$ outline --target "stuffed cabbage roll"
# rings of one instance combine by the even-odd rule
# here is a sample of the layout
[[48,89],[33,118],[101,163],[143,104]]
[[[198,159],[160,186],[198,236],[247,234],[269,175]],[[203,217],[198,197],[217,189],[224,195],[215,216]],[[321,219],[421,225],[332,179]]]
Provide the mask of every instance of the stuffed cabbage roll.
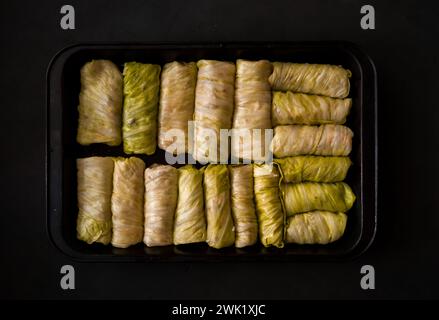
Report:
[[[167,151],[171,153],[178,154],[188,152],[188,122],[193,120],[195,97],[195,89],[197,77],[197,65],[193,62],[186,63],[182,62],[172,62],[165,65],[162,72],[161,79],[160,98],[158,124],[158,147],[165,150],[172,145],[172,150]],[[180,130],[185,140],[174,138],[171,130]]]
[[254,170],[254,186],[256,209],[259,227],[259,237],[261,242],[265,247],[274,246],[281,248],[284,246],[283,237],[284,216],[279,189],[279,183],[280,175],[276,166],[274,165],[263,164],[261,165],[256,164],[253,166]]
[[175,215],[174,230],[174,244],[178,245],[191,243],[202,242],[206,241],[206,223],[204,209],[203,180],[203,173],[191,165],[187,165],[178,169],[178,202]]
[[345,182],[329,183],[325,183],[303,182],[305,183],[282,184],[281,187],[285,209],[287,216],[291,216],[295,214],[318,210],[337,212],[346,212],[351,208],[356,198],[350,187]]
[[282,172],[283,182],[290,183],[295,183],[307,181],[318,182],[336,182],[343,181],[347,174],[348,170],[352,163],[349,157],[333,157],[311,156],[297,156],[293,157],[289,157],[281,159],[275,159],[275,162],[279,164]]
[[277,126],[274,131],[274,137],[272,141],[272,148],[274,156],[278,158],[301,155],[345,156],[351,153],[353,132],[348,127],[341,125],[337,125],[327,124],[329,125],[313,126],[299,125]]
[[77,137],[77,142],[82,145],[88,145],[94,143],[104,143],[114,147],[121,143],[121,119],[123,92],[123,85],[122,76],[116,65],[110,61],[106,60],[94,60],[87,63],[82,67],[80,72],[81,78],[81,89],[79,97],[79,104],[78,108],[79,114],[79,119]]
[[[194,119],[194,143],[193,158],[204,163],[210,162],[215,163],[220,162],[220,129],[231,129],[234,103],[235,64],[228,62],[209,60],[201,60],[197,62],[198,70],[198,75],[196,89]],[[228,148],[222,155],[226,161],[228,157]]]
[[340,212],[336,213],[324,211],[314,211],[306,213],[298,214],[288,218],[286,234],[286,243],[309,244],[327,244],[338,240],[344,233],[346,227],[347,217],[344,213]]
[[273,72],[270,77],[269,80],[273,90],[286,91],[315,94],[338,98],[344,98],[348,96],[350,88],[349,78],[351,77],[351,72],[339,66],[324,64],[301,64],[293,63],[273,62]]
[[231,153],[233,157],[243,159],[258,161],[264,160],[266,156],[265,151],[265,131],[261,130],[261,135],[252,134],[254,129],[271,129],[271,88],[268,79],[272,71],[272,66],[270,62],[266,60],[253,61],[239,60],[236,63],[235,105],[233,119],[233,130],[231,142]]
[[273,92],[272,111],[272,120],[274,126],[280,125],[299,124],[325,124],[329,123],[338,124],[344,124],[352,104],[352,99],[348,98],[344,99],[338,99],[327,97],[299,93],[287,92]]
[[111,201],[113,232],[111,244],[115,247],[124,248],[142,242],[144,231],[144,216],[143,211],[144,189],[144,181],[143,176],[145,168],[144,162],[138,158],[133,157],[129,158],[115,158],[113,178],[113,191]]
[[249,165],[235,166],[229,166],[231,185],[231,195],[232,211],[235,227],[235,238],[236,236],[235,246],[239,248],[250,246],[256,243],[258,234],[258,227],[254,204],[253,166],[250,163]]
[[178,173],[176,168],[168,165],[153,165],[145,170],[145,180],[144,233],[144,243],[148,246],[164,246],[173,244],[173,238],[174,216],[177,203],[178,189]]
[[156,148],[157,126],[157,114],[159,94],[160,76],[161,66],[152,64],[145,64],[134,62],[125,63],[123,74],[124,78],[123,136],[124,152],[128,154],[145,154],[150,155],[154,153]]
[[235,230],[232,218],[230,203],[230,187],[229,174],[227,166],[222,164],[216,165],[207,165],[207,167],[204,172],[204,185],[207,226],[207,242],[210,247],[219,249],[233,245],[235,241]]
[[77,238],[90,244],[96,242],[106,244],[110,243],[112,235],[112,220],[111,205],[112,185],[114,165],[112,158],[108,157],[88,157],[90,158],[77,159],[77,195],[78,203],[77,232]]

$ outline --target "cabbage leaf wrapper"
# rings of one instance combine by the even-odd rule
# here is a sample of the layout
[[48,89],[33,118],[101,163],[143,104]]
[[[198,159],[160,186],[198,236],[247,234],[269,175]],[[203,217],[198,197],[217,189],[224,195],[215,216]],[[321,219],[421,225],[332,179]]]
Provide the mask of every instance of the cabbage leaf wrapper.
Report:
[[339,99],[321,96],[289,92],[273,92],[272,111],[272,117],[273,125],[306,124],[310,125],[323,124],[344,124],[348,115],[352,105],[352,99],[348,98],[344,99]]
[[343,182],[331,183],[326,183],[304,182],[305,183],[281,184],[281,189],[286,212],[287,216],[291,216],[295,214],[318,210],[336,212],[347,212],[352,206],[356,198],[349,185]]
[[[234,105],[235,68],[235,63],[221,61],[209,60],[201,60],[197,62],[198,70],[198,75],[196,89],[194,119],[194,133],[193,158],[198,161],[204,163],[210,162],[215,163],[220,162],[220,129],[230,129],[232,124],[233,111]],[[222,155],[226,160],[229,154],[227,149],[227,154]]]
[[[170,153],[178,154],[188,152],[188,121],[192,121],[193,117],[195,100],[195,90],[197,78],[197,67],[195,62],[191,62],[187,63],[174,61],[165,65],[162,70],[161,79],[160,98],[158,122],[158,147],[165,150],[172,145],[173,150],[169,150]],[[184,140],[174,138],[171,130],[178,130],[184,133]]]
[[218,249],[234,245],[235,240],[235,230],[232,217],[230,202],[230,187],[229,174],[227,166],[222,164],[214,165],[211,164],[206,167],[205,166],[204,175],[205,208],[207,221],[207,242],[209,246]]
[[235,246],[239,248],[250,246],[256,243],[258,235],[258,226],[254,203],[254,192],[253,167],[250,163],[249,165],[229,166],[231,185],[231,192],[232,212],[235,228],[235,235],[236,239]]
[[[233,129],[240,129],[233,131],[232,136],[231,153],[233,157],[243,159],[258,161],[262,161],[266,158],[265,151],[265,131],[261,130],[261,136],[253,134],[253,129],[271,129],[271,88],[268,79],[272,71],[272,65],[268,60],[250,61],[238,59],[236,63],[235,98],[235,105],[233,119]],[[241,139],[240,136],[244,137],[248,135],[253,139]]]
[[344,98],[348,96],[350,88],[349,78],[351,77],[351,72],[339,66],[324,64],[304,64],[280,62],[273,62],[273,72],[269,79],[272,89],[278,91],[289,91],[314,94],[327,96],[335,98]]
[[164,246],[173,244],[174,215],[177,203],[178,191],[178,173],[177,169],[169,165],[159,165],[155,164],[145,170],[145,208],[144,212],[145,218],[144,223],[144,242],[148,247],[157,246]]
[[112,237],[112,221],[111,204],[112,186],[114,163],[112,157],[90,157],[88,158],[77,159],[77,186],[78,208],[79,208],[77,220],[77,238],[90,244],[96,242],[104,244],[109,244]]
[[336,125],[328,124],[319,126],[296,125],[276,126],[274,132],[274,136],[272,142],[272,147],[273,153],[276,158],[282,158],[291,156],[304,155],[340,156],[346,156],[350,154],[352,147],[352,142],[353,132],[348,127],[341,125]]
[[174,230],[174,245],[202,242],[205,242],[207,233],[206,226],[206,221],[204,209],[203,178],[203,173],[191,165],[187,165],[178,169],[178,201],[175,215]]
[[144,231],[144,215],[143,211],[144,189],[144,181],[143,177],[145,168],[144,162],[140,159],[135,157],[125,158],[120,157],[114,160],[113,187],[113,191],[111,200],[112,222],[113,226],[112,245],[119,248],[126,248],[132,245],[142,242]]
[[123,138],[124,152],[128,154],[142,154],[151,155],[156,151],[158,101],[159,97],[160,74],[161,66],[152,64],[145,64],[134,62],[130,62],[124,64],[124,96],[123,119]]
[[77,142],[82,145],[89,145],[93,143],[104,143],[110,146],[116,146],[121,144],[121,128],[123,89],[123,82],[121,73],[115,64],[107,60],[94,60],[87,63],[82,67],[80,72],[81,82],[81,88],[79,96],[79,104],[78,108],[79,116],[77,136]]
[[282,181],[286,183],[296,183],[308,181],[315,182],[339,182],[344,180],[352,163],[349,157],[334,157],[312,156],[297,156],[293,157],[289,157],[273,160],[280,165],[283,177]]
[[277,165],[260,164],[254,164],[254,187],[256,207],[256,211],[258,219],[259,231],[259,237],[261,242],[265,247],[274,246],[281,248],[284,246],[283,238],[284,226],[284,222],[285,218],[281,201],[279,188],[280,174],[276,166]]
[[327,244],[335,241],[341,238],[346,228],[347,218],[346,214],[340,212],[336,213],[325,211],[314,211],[306,213],[298,214],[288,218],[286,234],[286,243],[309,244]]

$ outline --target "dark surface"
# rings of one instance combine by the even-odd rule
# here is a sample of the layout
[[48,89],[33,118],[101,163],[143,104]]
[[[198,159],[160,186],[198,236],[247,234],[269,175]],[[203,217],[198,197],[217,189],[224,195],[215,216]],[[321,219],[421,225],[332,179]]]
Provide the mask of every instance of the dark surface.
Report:
[[[371,244],[376,228],[376,141],[375,136],[377,121],[375,116],[376,104],[376,76],[374,67],[369,57],[353,44],[342,42],[300,43],[209,44],[135,45],[77,45],[64,50],[53,60],[48,73],[48,112],[47,137],[49,154],[47,163],[48,181],[47,193],[48,197],[48,228],[51,239],[62,252],[82,262],[153,261],[262,261],[311,261],[341,260],[358,256]],[[272,61],[289,61],[341,65],[352,72],[349,96],[355,106],[350,113],[346,125],[353,130],[355,136],[350,157],[354,163],[345,181],[350,185],[357,198],[348,214],[349,222],[342,239],[331,244],[311,246],[288,244],[283,248],[265,248],[260,244],[245,249],[227,248],[219,250],[209,248],[207,244],[145,248],[143,243],[123,250],[99,244],[89,245],[77,239],[76,230],[77,206],[76,159],[93,156],[127,156],[123,151],[123,146],[113,147],[101,144],[82,146],[76,142],[80,81],[80,68],[86,63],[94,59],[107,59],[113,61],[122,71],[124,62],[131,61],[163,64],[176,60],[219,59],[233,61],[237,59],[268,59]],[[148,167],[155,163],[166,164],[164,152],[158,148],[152,156],[138,155]]]
[[[28,1],[1,2],[0,15],[2,46],[0,51],[2,64],[1,82],[2,122],[0,138],[2,142],[1,172],[0,291],[3,298],[255,298],[265,299],[320,298],[439,298],[437,288],[439,284],[438,270],[439,210],[437,203],[438,158],[439,148],[437,133],[438,107],[436,101],[438,86],[438,27],[436,22],[439,11],[432,2],[406,1],[402,3],[381,2],[376,4],[376,30],[363,31],[359,26],[361,1],[240,1],[126,1],[69,1],[76,9],[76,30],[64,31],[59,28],[61,2],[40,3]],[[222,42],[235,41],[305,41],[336,40],[352,41],[365,48],[374,61],[378,71],[379,119],[379,195],[378,232],[373,246],[357,260],[341,263],[180,263],[176,264],[164,263],[79,263],[71,260],[51,245],[47,235],[44,205],[45,168],[44,164],[46,72],[50,59],[62,48],[75,43],[121,41],[137,42],[166,41]],[[72,264],[76,270],[76,291],[61,291],[59,268],[64,264]],[[376,269],[376,291],[363,291],[360,287],[360,266],[371,263]]]

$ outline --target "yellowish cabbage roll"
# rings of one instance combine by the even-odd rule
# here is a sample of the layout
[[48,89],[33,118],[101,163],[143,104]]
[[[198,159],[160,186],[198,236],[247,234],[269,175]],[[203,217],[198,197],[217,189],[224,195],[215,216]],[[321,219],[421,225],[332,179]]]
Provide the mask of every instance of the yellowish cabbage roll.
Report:
[[[196,89],[194,119],[194,143],[193,158],[204,163],[208,162],[215,163],[220,161],[220,129],[230,129],[232,122],[234,102],[235,68],[235,64],[230,62],[217,61],[213,60],[201,60],[197,62],[198,70],[198,75]],[[228,159],[228,148],[223,155],[224,159]]]
[[[266,156],[265,151],[265,131],[262,130],[260,136],[254,134],[251,129],[271,129],[271,88],[268,79],[272,71],[272,66],[270,62],[266,60],[252,61],[242,60],[238,59],[236,63],[235,104],[233,119],[233,132],[231,142],[231,155],[236,158],[260,161],[264,160]],[[244,138],[248,136],[253,138],[251,139]]]
[[203,180],[203,173],[191,165],[187,165],[178,169],[178,201],[175,215],[174,230],[174,245],[202,242],[205,242],[207,233],[206,226],[206,221],[204,209]]
[[113,191],[111,201],[111,205],[113,229],[112,241],[111,242],[114,247],[125,248],[138,243],[142,242],[144,231],[144,216],[143,212],[144,188],[144,181],[143,177],[145,168],[144,162],[138,158],[133,157],[129,158],[115,158],[113,178]]
[[[172,62],[165,65],[162,71],[161,79],[160,98],[158,124],[158,147],[165,150],[172,145],[172,150],[168,150],[168,152],[176,154],[188,152],[188,122],[193,120],[195,97],[195,89],[197,77],[197,65],[193,62],[186,63],[182,62]],[[172,131],[180,130],[184,136],[184,140],[173,138]]]
[[173,244],[173,238],[174,216],[177,203],[178,189],[178,172],[176,168],[168,165],[153,165],[146,169],[144,174],[145,180],[144,233],[144,243],[148,246],[164,246]]
[[235,228],[235,235],[236,239],[235,246],[239,248],[250,246],[256,243],[258,234],[258,228],[257,219],[255,211],[254,200],[253,166],[250,163],[249,165],[233,166],[229,166],[231,185],[231,194],[232,212]]
[[124,152],[128,154],[145,154],[150,155],[154,153],[156,148],[158,103],[159,97],[160,74],[161,66],[152,64],[145,64],[134,62],[125,63],[123,74],[124,76],[124,91],[123,124],[123,138]]
[[291,156],[304,155],[342,156],[347,156],[351,152],[353,132],[348,127],[341,125],[335,125],[329,124],[318,126],[297,125],[277,126],[274,131],[274,136],[272,142],[272,147],[273,153],[276,158],[282,158]]
[[286,212],[287,216],[291,216],[295,214],[318,210],[337,212],[346,212],[351,208],[356,198],[350,187],[345,182],[329,183],[323,183],[305,182],[303,183],[281,184],[281,189]]
[[77,137],[77,142],[82,145],[88,145],[94,143],[104,143],[114,147],[121,143],[121,119],[123,92],[122,88],[123,86],[122,76],[116,65],[110,61],[106,60],[94,60],[85,64],[81,69],[81,89],[79,97],[79,104],[78,108],[79,114],[79,119]]
[[206,210],[207,226],[207,242],[210,247],[219,249],[233,245],[235,241],[235,231],[231,212],[230,199],[230,187],[229,174],[227,166],[222,164],[216,165],[207,165],[207,167],[204,172],[205,212]]
[[340,212],[336,213],[324,211],[313,211],[308,213],[298,214],[291,217],[287,220],[286,241],[287,243],[308,244],[327,244],[335,241],[341,238],[344,233],[346,227],[347,217],[344,213]]
[[273,90],[285,91],[289,91],[322,95],[337,98],[344,98],[348,96],[350,88],[349,78],[351,77],[351,72],[339,66],[324,64],[304,64],[277,62],[273,62],[273,72],[269,79]]
[[307,124],[311,125],[316,124],[326,124],[330,123],[337,124],[344,124],[352,104],[352,99],[348,98],[344,99],[338,99],[316,95],[288,92],[273,92],[272,111],[272,120],[274,126],[280,125],[299,124]]
[[108,157],[88,157],[90,158],[77,159],[77,191],[78,203],[77,232],[77,238],[90,244],[96,242],[106,244],[110,243],[112,235],[112,220],[111,205],[112,185],[114,164],[112,158]]
[[284,246],[283,238],[284,216],[280,195],[279,186],[280,175],[276,165],[261,164],[263,165],[253,164],[254,172],[254,186],[256,209],[258,219],[259,231],[259,237],[261,242],[265,247],[274,246],[281,248]]
[[312,156],[297,156],[293,157],[288,157],[280,159],[275,159],[275,162],[279,164],[282,172],[283,182],[288,183],[295,183],[307,181],[318,182],[336,182],[343,181],[347,174],[348,170],[352,163],[349,157],[334,157]]

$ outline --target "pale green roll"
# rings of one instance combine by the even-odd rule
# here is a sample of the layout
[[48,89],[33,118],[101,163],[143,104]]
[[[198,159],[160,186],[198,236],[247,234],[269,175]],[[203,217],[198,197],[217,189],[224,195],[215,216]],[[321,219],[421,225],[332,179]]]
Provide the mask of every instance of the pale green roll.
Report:
[[124,76],[124,97],[123,120],[123,138],[124,152],[128,154],[145,154],[150,155],[155,152],[157,143],[157,119],[159,95],[160,77],[161,66],[152,64],[145,64],[134,62],[125,63],[123,74]]

